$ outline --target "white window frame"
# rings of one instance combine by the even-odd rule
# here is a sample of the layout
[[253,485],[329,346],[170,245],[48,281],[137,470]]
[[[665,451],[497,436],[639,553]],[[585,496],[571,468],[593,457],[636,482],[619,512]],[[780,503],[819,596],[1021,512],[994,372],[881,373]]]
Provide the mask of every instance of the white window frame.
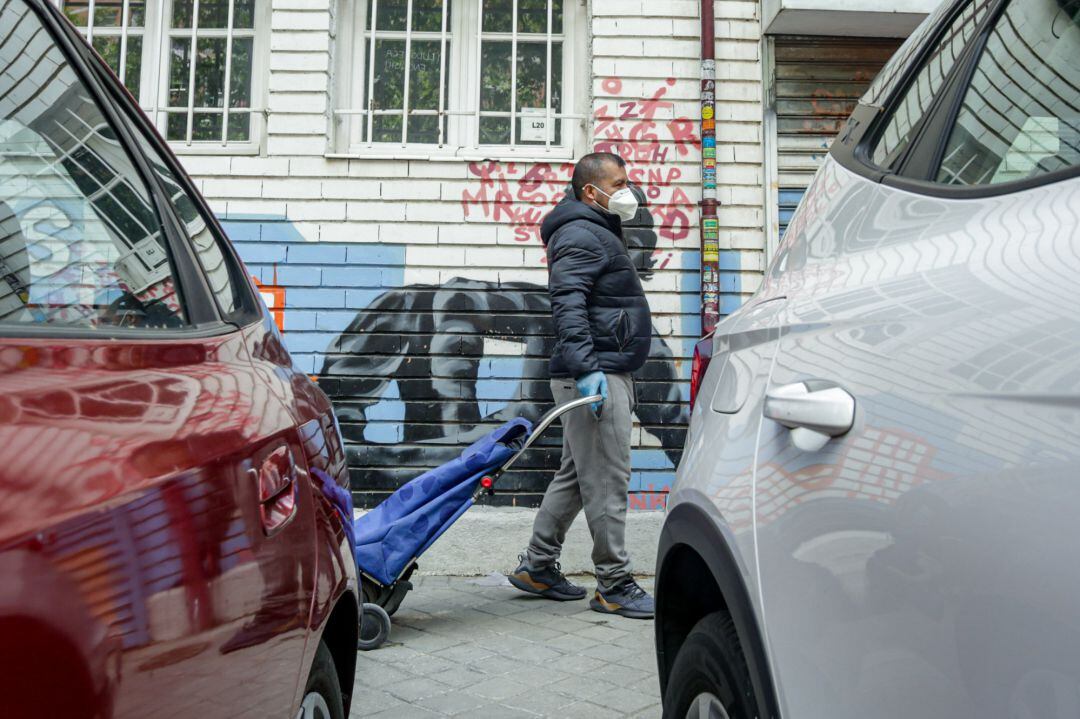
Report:
[[[121,80],[126,69],[127,36],[140,35],[143,43],[138,103],[154,124],[163,137],[167,137],[167,110],[184,108],[168,108],[169,58],[170,40],[175,37],[192,37],[195,43],[199,37],[226,37],[229,50],[233,37],[253,37],[251,88],[251,109],[240,110],[252,117],[249,141],[226,141],[229,115],[238,111],[228,107],[228,95],[231,78],[231,51],[226,54],[226,77],[222,141],[192,141],[190,121],[186,141],[169,141],[170,148],[180,155],[256,155],[263,150],[266,134],[266,107],[271,9],[271,0],[255,0],[255,26],[253,30],[216,28],[199,30],[197,26],[198,0],[192,0],[196,28],[171,28],[172,0],[146,0],[143,28],[127,28],[129,0],[124,0],[122,27],[94,28],[93,23],[95,0],[89,0],[88,26],[84,35],[91,43],[95,34],[121,37]],[[188,110],[197,114],[201,110],[218,110],[223,108],[198,108],[191,105],[194,100],[193,85],[197,62],[194,51],[189,71]],[[52,0],[53,4],[62,8],[63,0]],[[229,5],[231,15],[234,2],[230,0]]]
[[[450,21],[446,24],[445,40],[451,47],[442,60],[449,75],[443,112],[448,118],[444,143],[372,143],[370,131],[362,141],[361,124],[371,119],[367,108],[361,107],[367,83],[371,81],[371,48],[366,21],[371,0],[340,0],[338,7],[338,30],[336,42],[336,75],[332,150],[327,156],[333,158],[463,160],[554,161],[572,160],[586,152],[588,85],[574,68],[589,67],[585,30],[586,20],[583,0],[563,0],[562,65],[562,113],[557,113],[551,105],[551,87],[547,88],[547,110],[552,120],[560,123],[562,145],[517,145],[516,80],[511,83],[511,110],[507,112],[483,112],[484,117],[511,117],[511,145],[479,145],[480,98],[481,0],[446,0],[454,5]],[[517,31],[510,33],[483,32],[483,40],[510,41],[516,45]],[[375,36],[406,39],[406,31],[378,31]],[[423,33],[424,40],[440,37],[441,33]],[[516,75],[518,62],[512,62],[512,72]]]

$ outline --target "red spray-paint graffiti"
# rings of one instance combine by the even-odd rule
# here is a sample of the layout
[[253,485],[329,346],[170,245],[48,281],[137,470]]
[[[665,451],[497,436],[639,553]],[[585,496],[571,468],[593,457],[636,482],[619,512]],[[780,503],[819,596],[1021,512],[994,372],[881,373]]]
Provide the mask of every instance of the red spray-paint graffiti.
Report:
[[664,485],[658,489],[653,483],[649,483],[643,491],[632,493],[628,495],[628,508],[632,510],[662,510],[666,509],[668,493],[670,492],[670,485]]
[[[690,235],[690,211],[696,205],[676,183],[683,177],[682,169],[669,163],[681,160],[692,161],[693,153],[700,150],[700,139],[695,135],[693,120],[674,117],[672,101],[664,99],[676,79],[669,78],[646,98],[637,100],[615,101],[598,105],[594,113],[594,150],[617,154],[630,164],[630,180],[645,189],[659,236],[674,241],[684,240]],[[495,162],[469,163],[469,174],[480,181],[475,189],[467,188],[461,193],[465,218],[477,217],[508,224],[514,228],[514,239],[520,242],[539,240],[539,223],[548,209],[562,199],[574,167],[570,164]],[[622,91],[622,80],[607,77],[601,84],[606,93],[617,94]]]
[[462,191],[462,201],[465,217],[470,218],[470,208],[478,206],[482,217],[511,225],[514,229],[514,239],[520,242],[539,241],[539,224],[544,214],[561,199],[572,174],[573,166],[565,163],[556,167],[548,163],[539,163],[528,165],[521,163],[475,162],[468,165],[470,175],[480,180],[476,193],[466,189]]
[[[657,231],[660,236],[675,241],[684,239],[689,235],[690,223],[689,211],[694,205],[681,187],[673,184],[683,176],[681,168],[667,166],[669,160],[687,158],[700,148],[700,140],[694,133],[694,124],[689,118],[678,118],[662,121],[657,117],[665,110],[672,115],[673,103],[663,99],[675,82],[675,78],[669,78],[646,99],[603,104],[595,110],[594,150],[616,153],[631,165],[630,180],[644,188],[649,199],[655,201],[661,197],[663,187],[674,187],[667,202],[656,203],[652,210],[658,221]],[[621,79],[610,78],[603,87],[614,94],[622,90]]]

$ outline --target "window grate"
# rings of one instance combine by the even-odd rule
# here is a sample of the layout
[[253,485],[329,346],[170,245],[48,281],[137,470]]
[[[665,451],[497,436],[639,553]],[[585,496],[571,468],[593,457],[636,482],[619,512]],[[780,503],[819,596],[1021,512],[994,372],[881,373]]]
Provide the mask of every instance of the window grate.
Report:
[[257,21],[258,13],[268,5],[267,0],[171,0],[167,2],[148,2],[144,0],[53,0],[111,67],[142,107],[152,116],[157,127],[172,145],[197,151],[212,147],[254,147],[260,115],[253,101],[261,91],[263,82],[254,74],[255,59],[261,52],[263,22]]
[[[198,142],[211,142],[226,146],[231,142],[247,143],[251,140],[251,109],[253,57],[256,32],[254,25],[255,0],[174,0],[169,18],[167,67],[168,87],[165,107],[167,140],[182,142],[189,147]],[[238,60],[245,72],[236,73]],[[238,15],[246,21],[240,23]]]
[[[350,85],[358,104],[343,103],[333,110],[341,128],[349,129],[349,145],[370,152],[388,148],[461,154],[465,149],[474,153],[529,150],[566,154],[577,137],[572,128],[588,117],[563,106],[565,66],[569,66],[575,40],[573,15],[576,6],[561,0],[372,0],[358,7],[353,25],[362,41],[357,57],[365,68]],[[347,58],[340,58],[339,70],[345,75],[356,71]],[[573,87],[573,77],[567,77],[566,87]]]
[[106,62],[133,96],[138,97],[141,87],[146,11],[145,0],[89,0],[73,1],[67,0],[61,4],[61,9],[69,20],[74,24]]

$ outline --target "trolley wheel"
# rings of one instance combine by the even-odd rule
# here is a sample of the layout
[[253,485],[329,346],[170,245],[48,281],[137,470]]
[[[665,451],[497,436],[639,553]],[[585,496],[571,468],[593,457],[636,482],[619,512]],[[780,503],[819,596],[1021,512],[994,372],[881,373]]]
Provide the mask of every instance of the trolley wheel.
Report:
[[357,648],[363,651],[367,651],[379,648],[389,637],[391,626],[391,620],[386,611],[378,605],[373,603],[364,603],[362,607],[359,636]]

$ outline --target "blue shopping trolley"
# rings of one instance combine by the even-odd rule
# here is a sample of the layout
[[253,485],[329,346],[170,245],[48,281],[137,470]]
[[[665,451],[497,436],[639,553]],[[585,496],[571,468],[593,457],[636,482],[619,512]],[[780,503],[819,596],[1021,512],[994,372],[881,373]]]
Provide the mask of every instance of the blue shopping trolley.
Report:
[[599,394],[577,399],[553,408],[534,425],[523,417],[511,420],[470,445],[460,456],[406,483],[368,513],[354,520],[355,556],[361,581],[363,598],[359,648],[365,650],[377,648],[389,637],[391,618],[412,586],[410,578],[418,566],[417,560],[484,492],[493,493],[497,481],[533,444],[553,422],[565,413],[601,400]]

